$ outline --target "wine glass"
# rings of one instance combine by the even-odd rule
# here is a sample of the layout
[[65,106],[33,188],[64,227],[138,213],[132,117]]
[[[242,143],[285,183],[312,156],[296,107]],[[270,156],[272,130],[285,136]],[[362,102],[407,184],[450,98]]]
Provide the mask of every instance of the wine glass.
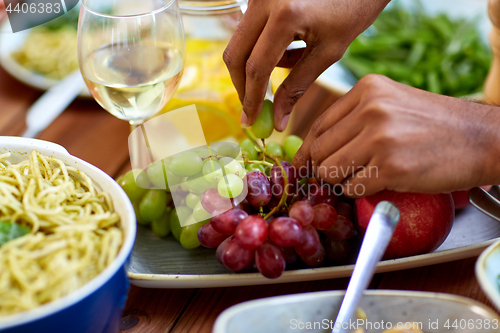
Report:
[[177,0],[83,0],[80,14],[78,30],[78,53],[80,70],[90,92],[96,101],[106,110],[117,118],[129,121],[132,127],[140,125],[148,118],[156,114],[170,99],[178,86],[183,70],[185,51],[185,43],[182,22]]

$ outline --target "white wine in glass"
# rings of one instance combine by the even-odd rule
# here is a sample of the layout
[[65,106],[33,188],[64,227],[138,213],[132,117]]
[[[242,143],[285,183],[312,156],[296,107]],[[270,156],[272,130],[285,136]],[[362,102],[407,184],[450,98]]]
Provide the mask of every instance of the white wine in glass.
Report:
[[129,121],[131,125],[139,125],[162,109],[172,96],[179,83],[184,63],[185,44],[183,30],[177,0],[164,1],[152,0],[133,1],[129,0],[84,0],[80,14],[78,38],[78,48],[80,68],[85,81],[92,95],[99,104],[110,113],[118,118]]

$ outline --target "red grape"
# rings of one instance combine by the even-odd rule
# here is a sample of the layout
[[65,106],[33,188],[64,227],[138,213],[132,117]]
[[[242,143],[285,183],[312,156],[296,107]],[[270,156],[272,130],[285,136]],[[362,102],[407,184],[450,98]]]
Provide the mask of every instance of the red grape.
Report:
[[216,253],[216,257],[219,262],[219,263],[224,264],[223,259],[223,255],[226,248],[229,243],[234,237],[232,236],[228,236],[217,248]]
[[324,203],[313,206],[314,218],[312,224],[316,229],[320,230],[324,230],[328,229],[333,226],[336,222],[337,218],[337,212],[331,205]]
[[235,208],[236,208],[240,209],[244,211],[250,215],[254,213],[254,208],[246,199],[237,204]]
[[328,229],[324,230],[323,233],[329,238],[335,240],[339,240],[337,241],[348,239],[354,235],[355,229],[353,223],[348,219],[342,215],[338,215],[336,223]]
[[320,244],[318,250],[313,255],[309,256],[301,256],[302,261],[307,265],[311,267],[316,267],[320,265],[324,262],[326,254],[325,248],[324,248],[322,244]]
[[288,265],[292,264],[296,262],[298,258],[297,254],[294,249],[293,247],[282,247],[283,254],[285,258],[286,264]]
[[280,200],[273,196],[270,201],[265,207],[264,205],[264,210],[269,211],[270,211],[276,207],[277,206],[278,206]]
[[317,251],[321,244],[319,236],[317,230],[312,226],[308,226],[303,228],[304,229],[300,243],[294,247],[296,253],[300,256],[310,256],[314,255]]
[[[281,168],[276,163],[272,168],[270,173],[271,189],[272,195],[277,198],[281,197],[283,193],[284,183],[284,177]],[[288,193],[288,196],[292,196],[295,192],[297,180],[297,173],[295,168],[289,163],[285,161],[280,161],[281,166],[284,168],[286,175],[288,179],[288,185],[287,189]]]
[[344,264],[348,262],[352,253],[352,248],[349,243],[345,240],[340,241],[329,239],[327,239],[325,243],[325,248],[328,259],[332,261],[336,264]]
[[258,215],[250,215],[238,224],[235,230],[235,239],[239,241],[244,248],[251,249],[255,249],[265,241],[267,234],[268,227],[267,223],[263,218]]
[[271,186],[269,180],[265,174],[259,171],[255,170],[248,173],[246,177],[247,177],[247,182],[248,190],[247,199],[251,205],[255,207],[259,207],[267,205],[270,201],[272,196],[271,193]]
[[339,201],[337,201],[334,206],[336,210],[338,215],[343,216],[350,220],[354,219],[353,218],[353,209],[351,205],[345,202]]
[[217,188],[212,188],[205,191],[201,196],[200,200],[201,204],[206,211],[211,214],[216,210],[228,210],[232,208],[232,204],[230,199],[225,198],[220,195]]
[[258,269],[261,274],[267,278],[273,279],[281,276],[285,269],[286,265],[286,261],[281,248],[269,242],[266,242],[258,247],[256,251],[255,257],[255,261]]
[[272,241],[278,245],[285,247],[295,246],[300,243],[303,231],[302,225],[295,220],[291,218],[287,217],[277,217],[270,222],[268,231],[269,237]]
[[311,205],[307,202],[303,201],[296,201],[291,207],[289,211],[289,216],[294,219],[296,220],[304,226],[311,224],[314,218],[314,212]]
[[233,239],[226,246],[222,255],[222,260],[224,265],[229,269],[236,272],[242,270],[250,264],[254,258],[254,250],[250,250],[243,247],[242,244],[235,239]]
[[211,223],[214,229],[220,233],[229,234],[233,234],[235,230],[237,225],[244,219],[249,215],[243,210],[236,208],[225,211],[221,211],[217,210],[212,214],[214,215],[211,219]]
[[209,222],[201,227],[198,231],[198,239],[201,245],[208,248],[215,248],[219,246],[228,236],[227,234],[220,233],[213,228],[212,223]]
[[334,205],[335,201],[336,201],[337,197],[333,191],[333,189],[328,185],[323,185],[321,186],[317,184],[310,184],[310,190],[308,194],[304,200],[308,202],[313,206],[323,203]]

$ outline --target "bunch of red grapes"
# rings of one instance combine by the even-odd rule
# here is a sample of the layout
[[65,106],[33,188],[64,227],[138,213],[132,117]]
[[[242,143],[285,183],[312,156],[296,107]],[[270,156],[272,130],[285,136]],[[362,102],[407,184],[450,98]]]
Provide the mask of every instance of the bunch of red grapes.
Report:
[[282,275],[286,267],[300,261],[310,267],[319,267],[327,261],[339,264],[344,264],[355,251],[356,243],[353,239],[356,233],[352,222],[353,214],[352,206],[349,200],[342,196],[337,196],[329,185],[320,185],[315,179],[309,178],[299,180],[296,169],[287,161],[280,161],[272,166],[268,176],[260,170],[249,171],[246,175],[247,196],[234,201],[231,208],[227,207],[227,199],[222,198],[216,189],[209,189],[201,195],[201,204],[206,211],[212,215],[210,222],[202,226],[197,233],[200,244],[208,248],[217,248],[216,256],[219,262],[229,269],[236,272],[256,269],[266,278],[276,278]]

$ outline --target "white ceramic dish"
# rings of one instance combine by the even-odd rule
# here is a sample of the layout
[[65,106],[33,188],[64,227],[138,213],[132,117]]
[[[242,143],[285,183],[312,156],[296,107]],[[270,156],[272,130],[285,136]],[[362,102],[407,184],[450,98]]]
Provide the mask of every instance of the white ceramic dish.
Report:
[[482,289],[496,307],[499,312],[500,310],[500,241],[487,248],[480,256],[476,264],[476,276]]
[[[9,160],[14,163],[26,160],[32,150],[36,150],[47,156],[52,156],[63,161],[67,165],[72,166],[86,173],[95,183],[97,187],[109,193],[113,202],[114,207],[120,217],[125,236],[123,244],[118,255],[112,263],[94,279],[79,289],[66,296],[32,310],[0,318],[0,331],[19,328],[22,333],[24,325],[56,315],[60,312],[69,308],[77,306],[79,302],[87,300],[95,293],[100,291],[106,283],[116,275],[119,270],[128,265],[128,260],[134,244],[136,233],[136,222],[133,208],[126,194],[116,182],[104,172],[96,167],[76,157],[72,156],[61,146],[50,142],[34,139],[16,137],[0,136],[0,154],[8,152],[12,154]],[[124,304],[124,300],[118,300]],[[61,325],[65,324],[61,320]]]
[[[368,333],[380,333],[390,325],[394,327],[412,322],[420,325],[423,331],[429,333],[460,332],[464,333],[481,332],[500,332],[500,317],[494,311],[482,304],[467,298],[447,294],[382,290],[366,291],[360,306],[366,313],[368,323],[356,327],[366,329],[371,325],[372,329],[367,329]],[[244,302],[230,307],[221,313],[214,324],[213,333],[263,333],[267,332],[280,333],[286,332],[331,333],[331,327],[330,319],[334,322],[345,291],[326,291],[273,297]],[[489,330],[479,328],[480,323],[484,327],[486,322],[491,323]],[[307,323],[311,324],[311,329],[307,329]],[[451,327],[455,323],[459,329]],[[314,323],[318,323],[314,329]],[[450,328],[446,327],[447,322]]]
[[[59,82],[58,80],[50,79],[43,75],[31,71],[22,66],[11,57],[12,52],[20,48],[28,35],[30,30],[13,33],[8,21],[9,20],[4,20],[0,26],[0,65],[11,75],[20,81],[27,85],[40,90],[47,90]],[[78,96],[83,97],[90,98],[91,96],[86,86]]]
[[[128,272],[132,284],[142,287],[151,288],[184,288],[221,287],[251,285],[285,283],[346,277],[350,276],[354,265],[349,265],[302,269],[288,270],[278,279],[266,279],[259,273],[233,273],[220,264],[215,257],[215,250],[211,249],[199,248],[188,251],[182,248],[179,243],[170,236],[164,240],[156,237],[150,229],[140,226],[137,237]],[[442,263],[477,256],[489,245],[500,239],[500,223],[486,216],[474,208],[470,206],[457,214],[451,233],[441,247],[432,253],[380,262],[376,272],[388,272]]]

